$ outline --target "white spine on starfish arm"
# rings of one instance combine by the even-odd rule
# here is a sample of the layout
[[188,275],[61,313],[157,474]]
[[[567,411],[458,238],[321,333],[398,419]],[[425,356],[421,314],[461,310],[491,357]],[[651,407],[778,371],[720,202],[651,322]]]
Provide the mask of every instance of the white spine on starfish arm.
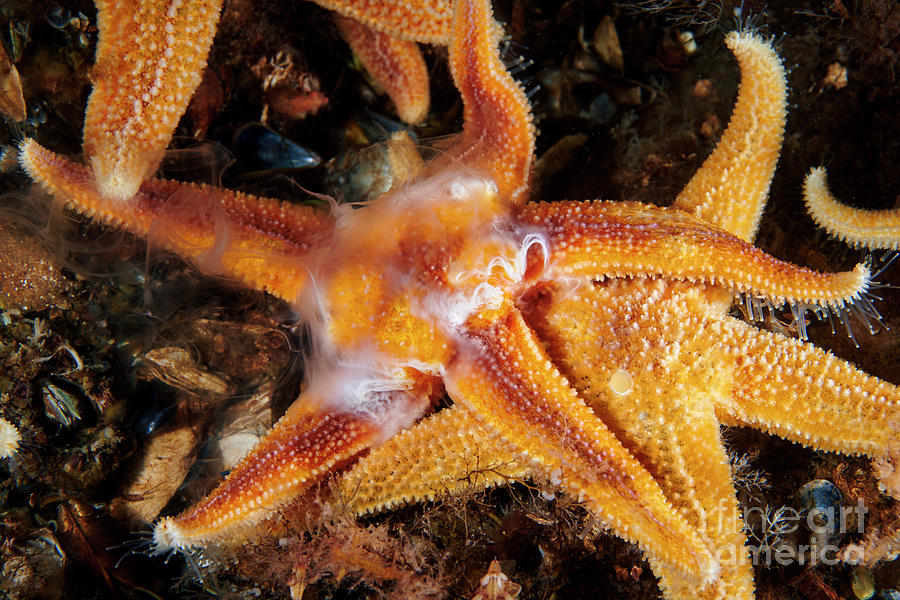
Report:
[[873,302],[879,298],[871,292],[880,286],[872,280],[869,268],[863,264],[859,264],[848,275],[848,280],[838,294],[834,294],[827,298],[775,298],[743,289],[735,291],[735,301],[749,321],[765,321],[765,309],[775,318],[775,309],[787,306],[790,310],[793,318],[790,326],[795,329],[800,339],[807,339],[807,314],[811,313],[820,319],[828,319],[831,323],[833,333],[836,333],[832,317],[836,316],[858,348],[850,322],[853,317],[861,322],[870,333],[875,333],[881,324],[881,316]]

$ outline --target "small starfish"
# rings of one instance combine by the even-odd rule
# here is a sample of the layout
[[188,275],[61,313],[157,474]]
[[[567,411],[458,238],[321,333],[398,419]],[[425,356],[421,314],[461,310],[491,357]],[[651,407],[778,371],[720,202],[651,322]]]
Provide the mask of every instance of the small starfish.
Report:
[[[357,210],[337,206],[331,214],[211,188],[158,180],[146,182],[127,206],[103,197],[89,171],[28,141],[21,148],[21,162],[35,180],[85,214],[146,237],[164,229],[168,246],[208,272],[221,272],[294,303],[310,325],[314,341],[307,388],[266,437],[211,495],[181,515],[158,522],[154,533],[159,550],[240,542],[258,524],[320,480],[365,455],[343,482],[355,483],[347,497],[360,512],[440,493],[450,473],[499,460],[498,474],[542,469],[604,520],[614,533],[641,546],[669,597],[752,598],[752,585],[731,478],[719,433],[719,423],[751,425],[816,447],[892,459],[897,456],[900,391],[808,344],[755,329],[724,314],[735,294],[745,294],[754,310],[762,302],[803,307],[840,311],[854,303],[865,307],[869,273],[863,265],[848,273],[820,274],[776,260],[751,245],[778,154],[784,119],[784,82],[779,61],[770,47],[748,33],[728,37],[745,77],[731,124],[717,149],[669,210],[635,203],[584,203],[526,204],[535,141],[528,101],[497,58],[497,28],[485,0],[458,1],[454,14],[450,50],[451,73],[464,101],[465,128],[457,146],[422,172],[418,180]],[[455,406],[424,418],[446,388]]]
[[833,236],[855,247],[864,247],[870,250],[900,250],[900,208],[879,210],[868,210],[858,209],[843,205],[837,201],[828,189],[826,171],[822,166],[811,170],[805,179],[803,193],[807,209],[817,224]]

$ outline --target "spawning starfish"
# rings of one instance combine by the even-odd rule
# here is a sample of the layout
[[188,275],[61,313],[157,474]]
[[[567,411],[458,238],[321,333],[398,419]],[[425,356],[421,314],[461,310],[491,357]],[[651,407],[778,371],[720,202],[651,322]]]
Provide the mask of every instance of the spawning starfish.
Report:
[[[82,213],[143,236],[165,230],[169,247],[209,271],[221,272],[294,303],[311,328],[314,341],[306,389],[272,430],[212,494],[181,515],[160,520],[154,532],[158,550],[240,542],[247,532],[323,478],[358,461],[342,482],[349,504],[360,512],[433,496],[470,465],[499,459],[516,471],[542,470],[579,498],[618,535],[642,547],[669,598],[753,598],[753,583],[730,473],[719,431],[720,423],[753,426],[817,448],[879,457],[889,470],[897,456],[900,391],[809,344],[756,329],[724,314],[735,294],[744,294],[754,312],[763,304],[791,305],[802,328],[804,308],[824,310],[867,309],[868,270],[823,274],[778,261],[751,245],[779,153],[784,120],[785,85],[780,63],[771,47],[752,34],[731,34],[727,40],[742,68],[743,84],[729,128],[717,148],[669,210],[636,203],[587,202],[526,204],[535,142],[527,99],[497,57],[498,30],[486,0],[461,0],[455,5],[449,54],[451,73],[464,101],[465,129],[455,149],[429,166],[414,166],[418,179],[357,210],[337,206],[330,212],[211,188],[161,180],[148,180],[127,203],[103,197],[90,171],[27,141],[21,147],[21,162],[34,179]],[[445,389],[455,405],[429,416]]]

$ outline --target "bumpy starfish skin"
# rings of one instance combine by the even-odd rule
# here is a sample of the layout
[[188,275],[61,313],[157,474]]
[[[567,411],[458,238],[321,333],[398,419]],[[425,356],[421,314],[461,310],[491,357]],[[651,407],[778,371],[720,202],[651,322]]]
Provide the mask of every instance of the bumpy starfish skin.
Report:
[[752,598],[752,572],[745,558],[743,529],[713,406],[727,389],[720,375],[721,363],[708,346],[710,331],[702,328],[717,309],[703,298],[702,287],[657,280],[642,285],[618,281],[588,287],[551,302],[545,315],[536,310],[530,321],[548,345],[550,354],[593,409],[662,486],[676,510],[711,542],[722,570],[719,579],[701,590],[656,561],[650,563],[669,598]]
[[382,87],[394,103],[399,117],[406,123],[415,124],[423,120],[428,112],[430,100],[428,74],[426,65],[420,49],[415,43],[396,38],[376,30],[354,19],[339,17],[335,20],[339,30],[371,77]]
[[825,168],[819,167],[811,170],[805,179],[803,193],[807,209],[817,224],[825,229],[833,236],[856,247],[863,247],[873,250],[900,250],[900,209],[870,210],[857,209],[839,203],[828,190]]
[[824,275],[777,260],[723,230],[718,230],[682,211],[663,209],[630,202],[560,202],[528,205],[520,215],[527,224],[546,230],[549,247],[549,277],[554,278],[579,277],[594,279],[640,272],[697,281],[728,282],[728,287],[743,293],[752,289],[781,305],[788,299],[816,305],[842,306],[845,302],[858,300],[868,284],[869,270],[861,264],[851,272]]
[[121,200],[131,198],[144,180],[155,172],[177,124],[201,78],[221,10],[222,0],[96,0],[99,32],[96,60],[91,75],[94,86],[88,104],[84,128],[84,149],[100,190],[104,195]]
[[754,239],[781,149],[786,115],[786,82],[781,61],[770,44],[757,44],[752,37],[732,34],[725,41],[740,63],[742,74],[738,98],[728,127],[714,151],[674,201],[673,207],[692,213],[706,222],[715,224],[747,241]]
[[[295,497],[297,489],[344,465],[377,439],[379,432],[372,422],[351,414],[324,414],[307,404],[295,404],[254,449],[255,460],[243,463],[217,490],[176,520],[165,518],[158,523],[154,532],[155,539],[169,547],[174,546],[188,534],[195,540],[216,540],[225,527],[234,535],[240,535],[242,527],[250,531],[253,525],[270,516],[272,505],[283,505]],[[235,513],[240,517],[235,523]]]
[[146,180],[129,203],[112,202],[98,191],[90,170],[44,149],[31,139],[20,146],[20,162],[29,175],[53,194],[84,215],[149,239],[192,261],[207,274],[225,274],[248,285],[270,293],[289,302],[294,302],[307,279],[308,272],[303,259],[316,239],[328,235],[334,220],[325,213],[312,208],[203,185],[188,184],[158,179]]
[[[734,292],[717,285],[650,279],[641,281],[616,280],[574,287],[569,280],[559,289],[550,288],[525,316],[564,375],[642,464],[649,468],[679,512],[709,539],[722,566],[719,580],[701,589],[656,560],[650,559],[668,598],[753,598],[753,583],[728,463],[719,433],[719,424],[752,426],[819,449],[875,456],[888,492],[897,495],[896,475],[900,392],[897,387],[877,379],[811,345],[757,330],[724,314]],[[784,82],[780,62],[771,49],[751,36],[731,34],[727,41],[741,63],[742,85],[729,128],[718,147],[685,189],[675,206],[704,216],[713,224],[752,240],[775,166],[784,118]],[[492,436],[483,437],[473,413],[455,410],[446,429],[440,414],[423,420],[408,434],[418,440],[440,439],[446,453],[417,453],[414,444],[397,444],[368,455],[341,480],[340,490],[350,507],[368,511],[391,507],[403,501],[429,499],[444,490],[464,489],[473,479],[485,486],[524,476],[528,468]],[[657,223],[635,221],[603,239],[608,244],[615,235],[623,235],[623,244],[645,245],[667,219],[691,221],[671,211]],[[579,212],[598,211],[589,205],[526,206],[533,223],[548,217],[586,227]],[[582,264],[588,274],[595,257],[578,238],[563,250],[581,256],[566,267]],[[706,188],[694,182],[720,181],[731,172],[745,174],[723,190]],[[630,255],[626,260],[641,260],[650,250]],[[388,476],[398,485],[385,486],[380,478]],[[740,153],[734,150],[734,140],[743,140]],[[628,204],[609,211],[631,212]],[[625,233],[630,226],[637,227],[630,237]],[[736,269],[719,262],[716,268]]]
[[[491,175],[498,189],[498,195],[502,202],[518,207],[527,201],[535,150],[535,132],[529,103],[521,87],[507,72],[497,52],[497,46],[501,32],[487,7],[480,7],[467,18],[454,21],[454,35],[451,42],[449,61],[451,73],[464,102],[464,125],[462,137],[456,151],[450,153],[452,159],[481,168]],[[443,168],[444,163],[437,163],[436,168]]]
[[336,481],[336,496],[343,506],[353,513],[360,515],[388,510],[405,503],[425,501],[499,485],[505,482],[524,479],[533,473],[535,466],[530,460],[521,456],[515,447],[479,421],[473,412],[461,405],[454,405],[422,419],[417,425],[397,434],[354,464],[353,468]]
[[[564,487],[585,500],[586,506],[623,538],[638,542],[651,559],[676,570],[696,586],[718,579],[720,568],[716,561],[711,560],[704,540],[697,544],[693,528],[684,529],[678,521],[667,523],[661,532],[651,505],[657,495],[657,482],[650,478],[602,421],[592,412],[569,383],[556,369],[533,332],[510,302],[477,318],[467,334],[481,352],[461,355],[449,368],[445,380],[449,394],[454,400],[467,406],[503,438],[512,441],[524,454],[560,477]],[[663,501],[662,510],[672,513],[668,501]],[[691,531],[691,538],[681,538],[685,531]]]
[[[875,456],[897,455],[900,418],[900,390],[809,344],[758,330],[721,312],[710,287],[659,280],[641,284],[614,280],[564,294],[531,313],[531,322],[547,345],[550,356],[589,404],[660,483],[677,510],[712,540],[723,568],[721,580],[700,597],[751,598],[752,577],[746,561],[738,509],[730,481],[728,462],[719,435],[719,424],[755,427],[820,450]],[[698,590],[668,574],[665,566],[653,566],[670,598],[696,597]]]
[[409,41],[445,45],[450,42],[453,7],[453,0],[312,0],[317,4],[360,22],[367,26],[397,38]]
[[[772,259],[750,245],[775,163],[770,147],[783,127],[784,84],[777,58],[764,42],[747,33],[728,36],[744,70],[770,82],[759,88],[745,84],[725,140],[695,177],[676,209],[609,203],[526,205],[535,142],[528,101],[497,57],[498,29],[486,0],[462,0],[454,7],[450,68],[464,102],[465,127],[458,146],[424,169],[413,160],[408,171],[423,177],[357,210],[341,206],[321,215],[285,203],[162,180],[147,181],[127,208],[95,191],[88,172],[29,141],[21,147],[21,163],[36,180],[78,210],[142,236],[172,228],[164,243],[205,270],[227,275],[292,301],[310,327],[313,347],[304,392],[271,431],[212,494],[179,516],[162,519],[154,531],[158,550],[242,542],[252,528],[329,474],[364,456],[339,485],[340,499],[361,512],[544,470],[620,536],[642,547],[669,598],[752,598],[752,581],[719,423],[750,425],[824,449],[896,457],[899,390],[807,344],[757,330],[725,315],[726,300],[741,292],[774,304],[790,302],[834,308],[863,299],[869,275],[863,266],[850,273],[819,274]],[[693,181],[728,181],[728,172],[755,180],[722,194]],[[446,389],[455,406],[426,417]],[[779,402],[784,394],[798,394],[786,410]]]

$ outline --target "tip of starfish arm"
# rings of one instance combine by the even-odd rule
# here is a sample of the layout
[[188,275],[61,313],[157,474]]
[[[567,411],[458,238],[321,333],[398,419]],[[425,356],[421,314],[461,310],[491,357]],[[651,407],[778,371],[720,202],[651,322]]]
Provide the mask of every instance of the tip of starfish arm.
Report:
[[[21,167],[31,178],[50,193],[55,194],[62,188],[74,183],[80,186],[88,185],[93,186],[93,179],[89,171],[67,160],[43,147],[32,138],[26,138],[19,146],[18,160]],[[66,206],[72,208],[71,199],[67,198]],[[80,211],[91,216],[85,208]],[[69,195],[64,193],[61,197],[66,197]]]
[[726,46],[738,57],[751,58],[766,66],[767,70],[775,72],[783,70],[782,60],[776,51],[770,38],[765,37],[754,31],[745,29],[731,32],[725,38]]
[[32,179],[40,183],[45,179],[42,173],[40,166],[42,159],[48,158],[50,153],[42,147],[32,138],[26,138],[20,143],[18,158],[21,167]]
[[771,48],[771,44],[763,37],[751,29],[742,29],[728,32],[725,39],[730,48],[738,46],[743,46],[753,48]]
[[92,157],[90,163],[95,176],[97,189],[103,197],[122,202],[129,200],[136,195],[145,178],[143,172],[132,169],[126,169],[118,168],[118,165],[109,165]]
[[178,517],[164,517],[157,522],[153,528],[150,554],[157,555],[180,553],[188,553],[194,549],[205,548],[213,544],[230,544],[237,540],[244,540],[257,524],[262,520],[260,514],[248,518],[237,526],[212,536],[201,536],[179,524]]
[[[825,303],[817,305],[812,302],[800,303],[822,316],[836,316],[846,329],[855,345],[856,341],[849,325],[849,320],[854,319],[863,324],[870,333],[874,334],[882,327],[886,327],[882,322],[882,316],[872,301],[880,299],[872,291],[884,286],[875,281],[868,264],[862,263],[856,265],[852,271],[836,275],[843,283],[844,292]],[[792,309],[796,314],[796,310],[792,305]],[[802,334],[805,340],[805,330]]]
[[858,209],[840,203],[831,193],[828,186],[826,169],[822,166],[811,169],[804,180],[803,189],[803,198],[808,212],[816,224],[841,241],[857,248],[867,248],[871,250],[900,250],[900,213],[896,209],[877,211]]
[[161,555],[173,551],[177,551],[184,550],[191,547],[185,536],[173,518],[169,517],[165,517],[155,524],[153,531],[153,539],[152,554]]
[[800,339],[807,339],[807,315],[811,313],[822,319],[828,319],[832,324],[832,332],[835,334],[834,317],[842,324],[852,341],[858,346],[850,323],[854,320],[859,321],[871,333],[876,333],[880,328],[885,326],[882,322],[882,316],[872,301],[879,298],[872,292],[881,286],[875,281],[868,265],[860,263],[851,271],[829,274],[830,280],[828,294],[815,296],[773,298],[742,291],[735,293],[735,301],[747,319],[751,321],[764,321],[766,308],[772,313],[779,306],[790,308],[793,318],[792,326]]

